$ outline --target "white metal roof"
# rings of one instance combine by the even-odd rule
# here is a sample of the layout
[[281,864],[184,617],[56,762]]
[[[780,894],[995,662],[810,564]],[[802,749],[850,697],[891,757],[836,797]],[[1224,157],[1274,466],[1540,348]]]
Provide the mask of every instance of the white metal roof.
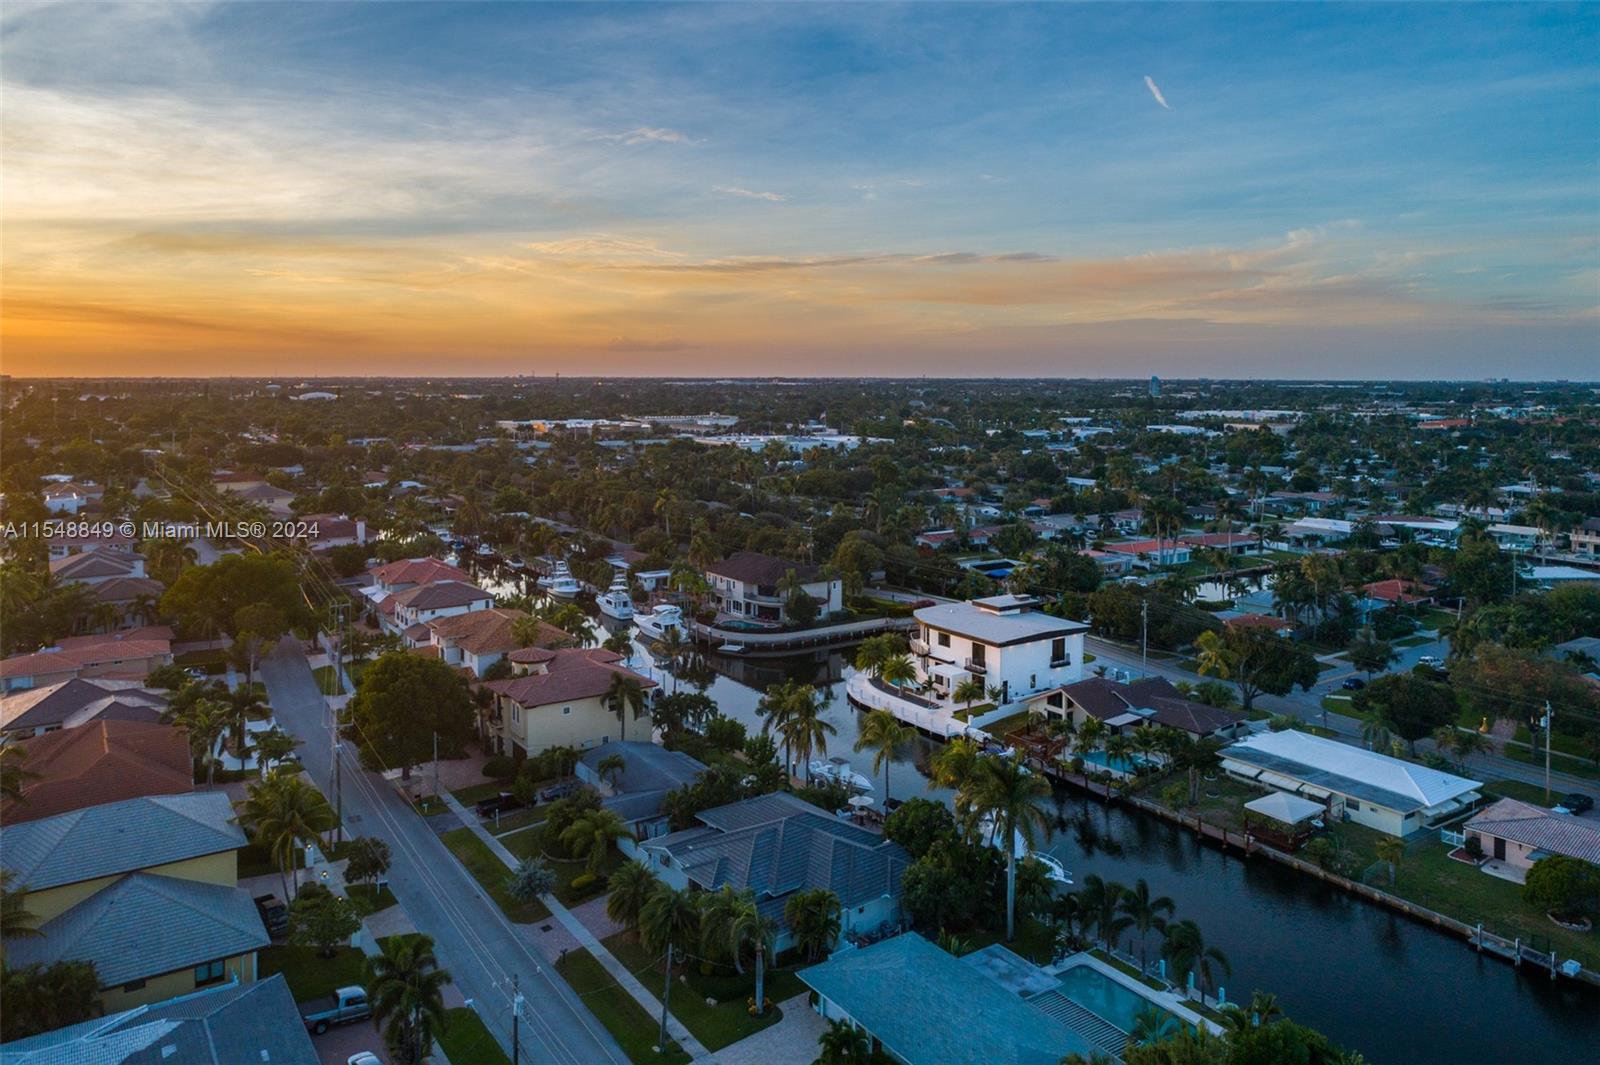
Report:
[[[1403,808],[1432,808],[1480,787],[1479,782],[1297,730],[1257,733],[1222,750],[1222,758],[1242,761],[1349,795]],[[1390,796],[1405,802],[1393,804]]]
[[1288,824],[1296,824],[1325,812],[1321,804],[1283,792],[1273,792],[1246,803],[1244,808],[1281,822]]

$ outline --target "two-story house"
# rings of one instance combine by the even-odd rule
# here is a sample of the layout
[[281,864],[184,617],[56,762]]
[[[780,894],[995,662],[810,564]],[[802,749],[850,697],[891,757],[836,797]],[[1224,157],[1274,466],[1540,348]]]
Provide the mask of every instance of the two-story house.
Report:
[[1001,705],[1078,680],[1082,674],[1084,636],[1089,627],[1083,622],[1052,616],[1038,609],[1039,601],[1032,597],[1006,594],[960,603],[948,603],[920,608],[913,613],[920,628],[911,642],[920,680],[945,700],[965,680],[976,677],[991,691],[998,690]]
[[752,551],[739,551],[726,559],[707,566],[704,575],[711,588],[711,600],[720,612],[733,617],[780,625],[790,622],[788,603],[788,574],[793,573],[803,592],[817,603],[817,617],[824,618],[843,610],[843,586],[841,578],[823,576],[818,566],[795,562]]
[[271,943],[249,893],[237,886],[237,852],[247,841],[225,792],[212,792],[142,797],[83,808],[5,827],[6,866],[13,874],[13,885],[27,887],[26,906],[36,919],[37,936],[8,939],[5,948],[7,966],[75,960],[93,962],[100,984],[98,999],[107,1013],[165,999],[231,980],[247,985],[257,978],[257,952]]
[[518,759],[561,745],[584,750],[618,739],[649,737],[650,724],[643,712],[635,722],[633,710],[625,707],[621,717],[604,702],[616,675],[633,678],[646,693],[657,687],[656,681],[627,669],[620,655],[601,649],[548,649],[535,647],[512,651],[508,656],[518,674],[511,678],[483,684],[493,695],[490,743],[496,753],[507,753]]
[[413,646],[425,646],[432,642],[428,622],[489,609],[495,605],[492,594],[464,581],[443,581],[411,588],[392,597],[393,616],[385,620]]
[[[493,607],[488,609],[450,616],[427,622],[431,645],[446,664],[463,668],[479,678],[509,653],[523,647],[513,636],[513,629],[527,614],[521,610]],[[540,620],[533,646],[547,648],[570,645],[575,642],[571,634]]]

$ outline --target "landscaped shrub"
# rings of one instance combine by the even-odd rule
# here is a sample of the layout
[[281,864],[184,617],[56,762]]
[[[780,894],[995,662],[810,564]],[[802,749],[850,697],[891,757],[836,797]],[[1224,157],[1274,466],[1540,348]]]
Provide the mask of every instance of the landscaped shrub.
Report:
[[606,881],[604,877],[595,873],[584,872],[573,878],[569,888],[571,894],[574,898],[595,894],[605,889]]
[[497,781],[504,781],[510,779],[516,772],[516,766],[514,761],[510,756],[496,755],[485,760],[482,770],[484,776]]

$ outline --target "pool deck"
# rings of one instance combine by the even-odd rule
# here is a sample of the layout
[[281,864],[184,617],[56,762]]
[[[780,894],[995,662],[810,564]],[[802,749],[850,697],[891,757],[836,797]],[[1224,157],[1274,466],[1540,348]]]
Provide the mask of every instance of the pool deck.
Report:
[[1214,1034],[1220,1034],[1222,1030],[1220,1026],[1194,1011],[1183,996],[1173,992],[1153,989],[1086,952],[1082,952],[1070,956],[1059,963],[1048,967],[1045,971],[1057,977],[1073,968],[1088,967],[1147,1001],[1169,1011],[1187,1023],[1207,1028]]

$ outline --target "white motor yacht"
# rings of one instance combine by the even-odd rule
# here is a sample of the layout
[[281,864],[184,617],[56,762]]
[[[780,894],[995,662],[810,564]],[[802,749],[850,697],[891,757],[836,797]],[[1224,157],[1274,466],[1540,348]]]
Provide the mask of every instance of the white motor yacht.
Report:
[[634,609],[626,575],[618,571],[608,590],[596,597],[596,605],[601,613],[616,620],[625,621],[634,618]]
[[[1042,851],[1030,850],[1020,832],[1013,831],[1012,855],[1019,863],[1030,858],[1038,862],[1045,870],[1047,878],[1058,884],[1070,885],[1074,882],[1062,863],[1052,855]],[[986,815],[979,821],[980,838],[987,844],[1004,853],[1006,848],[998,837],[998,831],[992,816]]]
[[810,775],[814,778],[835,781],[856,792],[869,792],[873,790],[873,785],[867,777],[851,769],[845,759],[838,756],[827,760],[815,759],[809,762]]
[[575,598],[581,590],[581,583],[572,575],[565,561],[557,560],[553,566],[552,573],[546,578],[540,579],[537,583],[555,598],[568,599]]
[[651,639],[662,639],[668,630],[676,629],[680,635],[686,638],[688,634],[685,628],[681,608],[671,604],[658,604],[649,613],[635,614],[634,620],[641,633]]

